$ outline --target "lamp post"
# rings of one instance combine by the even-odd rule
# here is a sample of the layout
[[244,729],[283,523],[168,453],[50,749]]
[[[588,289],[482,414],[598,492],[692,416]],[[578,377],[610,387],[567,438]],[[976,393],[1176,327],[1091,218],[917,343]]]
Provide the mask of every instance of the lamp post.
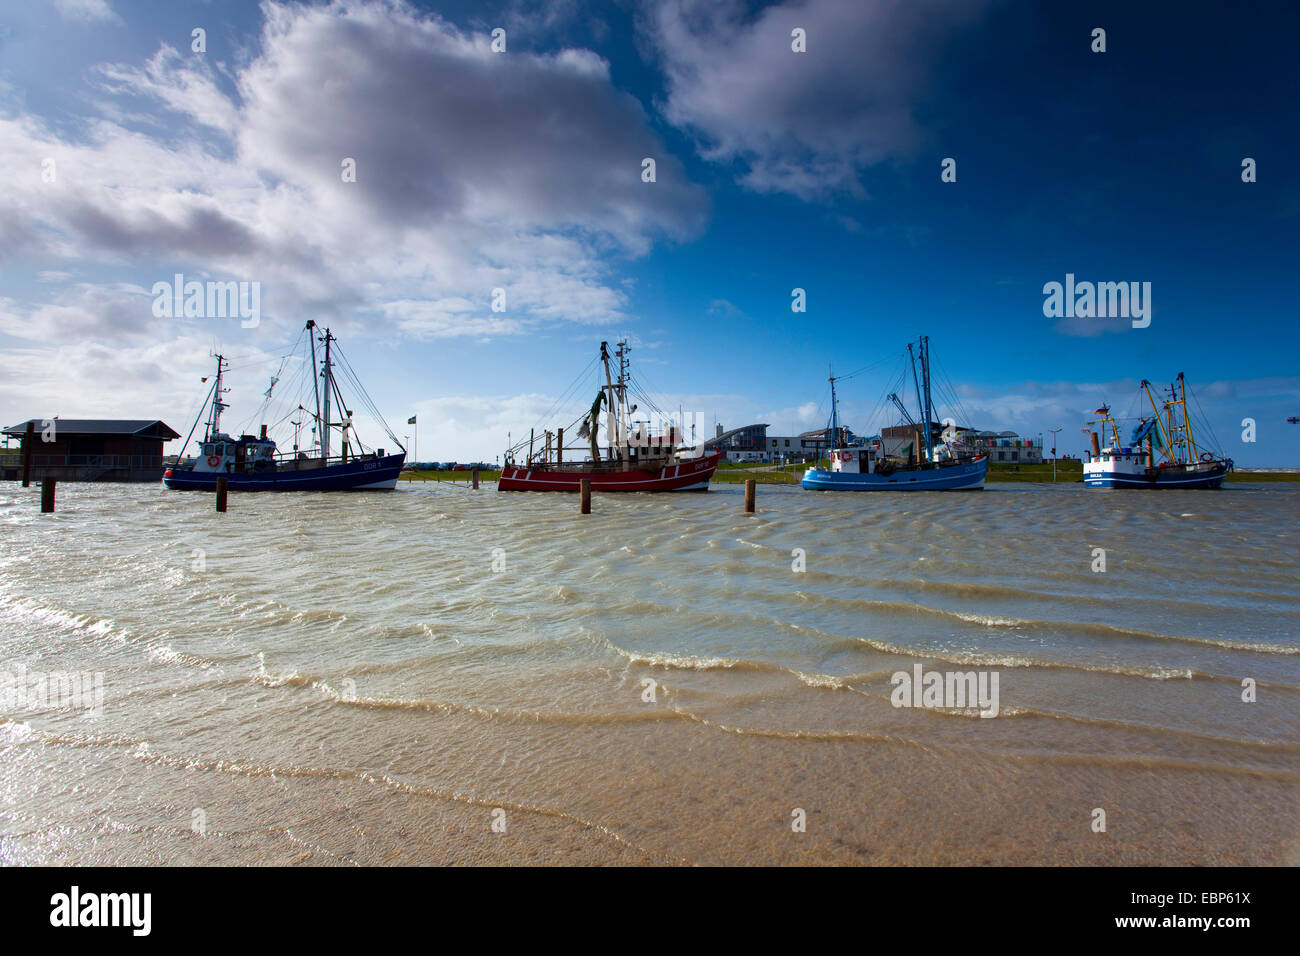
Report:
[[1057,467],[1056,458],[1056,434],[1060,432],[1062,428],[1048,429],[1048,431],[1053,434],[1053,444],[1051,449],[1053,466],[1053,480],[1055,483],[1057,479],[1056,476]]

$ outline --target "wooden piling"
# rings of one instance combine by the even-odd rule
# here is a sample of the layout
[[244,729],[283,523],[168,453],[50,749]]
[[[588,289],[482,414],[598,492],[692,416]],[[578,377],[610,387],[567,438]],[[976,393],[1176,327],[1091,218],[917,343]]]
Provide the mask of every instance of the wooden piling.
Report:
[[755,479],[747,479],[745,482],[745,513],[753,513],[755,510],[756,484]]
[[22,443],[23,465],[22,488],[30,487],[31,466],[35,437],[34,421],[28,421],[25,436]]
[[580,484],[581,514],[591,514],[591,481],[587,478],[582,478]]
[[218,477],[216,484],[216,511],[219,513],[225,513],[227,509],[228,481],[227,477]]
[[48,477],[41,480],[41,513],[53,513],[55,510],[55,500],[56,480]]
[[557,466],[563,464],[563,438],[564,432],[563,428],[557,429],[556,454],[556,462]]
[[476,468],[472,470],[472,485],[473,489],[478,490],[479,488],[479,470]]

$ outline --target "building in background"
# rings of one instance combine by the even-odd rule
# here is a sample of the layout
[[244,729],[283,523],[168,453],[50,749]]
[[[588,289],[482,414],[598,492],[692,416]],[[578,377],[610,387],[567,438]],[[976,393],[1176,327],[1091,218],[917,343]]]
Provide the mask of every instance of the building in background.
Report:
[[[722,449],[725,453],[725,460],[732,462],[778,463],[800,463],[813,461],[828,448],[828,429],[806,432],[796,436],[771,436],[767,435],[768,424],[753,424],[725,431],[721,425],[716,425],[714,437],[705,442],[706,449]],[[849,431],[850,441],[857,441]]]
[[1016,433],[1011,431],[997,432],[982,431],[976,433],[971,440],[976,446],[987,453],[991,464],[1043,464],[1043,438],[1023,439]]
[[[797,463],[812,462],[825,455],[831,444],[830,428],[808,431],[796,436],[771,436],[767,435],[768,424],[753,424],[726,431],[720,424],[715,427],[715,436],[704,443],[708,449],[721,448],[728,462],[775,463]],[[980,431],[969,427],[953,426],[958,438],[988,454],[991,463],[1010,464],[1039,464],[1043,462],[1042,439],[1023,439],[1014,432]],[[903,424],[882,428],[879,436],[885,455],[906,460],[925,446],[921,429]],[[849,446],[862,444],[866,440],[842,425],[840,440]],[[936,445],[942,441],[946,425],[933,423],[933,440]]]
[[[30,420],[2,430],[7,437],[20,439],[22,446],[18,454],[8,453],[2,466],[4,480],[21,480],[27,442],[31,441],[31,480],[53,478],[60,481],[161,481],[163,468],[163,444],[181,436],[160,420],[95,420],[54,418]],[[28,424],[33,426],[32,437],[28,438]]]
[[715,436],[705,442],[705,451],[717,449],[724,451],[724,460],[731,462],[759,462],[768,460],[766,456],[767,440],[766,431],[768,424],[753,424],[725,431],[720,423],[715,426]]

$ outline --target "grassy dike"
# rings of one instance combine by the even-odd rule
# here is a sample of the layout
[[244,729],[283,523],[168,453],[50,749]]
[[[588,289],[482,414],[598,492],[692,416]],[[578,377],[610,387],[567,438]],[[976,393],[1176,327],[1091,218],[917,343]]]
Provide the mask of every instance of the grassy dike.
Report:
[[[808,465],[787,465],[776,471],[769,466],[738,464],[722,464],[714,475],[713,483],[741,483],[750,478],[761,484],[798,484]],[[1052,463],[1039,465],[990,463],[985,483],[1052,483]],[[1300,482],[1300,471],[1284,472],[1246,472],[1236,471],[1227,476],[1226,481],[1234,483],[1245,482]],[[1075,460],[1057,462],[1056,481],[1060,483],[1080,482],[1082,478],[1082,462]],[[823,460],[820,467],[828,467],[828,463]]]
[[[472,481],[473,471],[417,470],[402,472],[399,477],[399,483],[413,481],[463,482],[468,483]],[[500,476],[500,470],[479,470],[479,476],[480,482],[496,482]]]
[[735,463],[721,463],[716,471],[712,480],[713,484],[743,484],[748,478],[762,484],[799,484],[807,465],[789,465],[776,469],[771,466],[752,465]]

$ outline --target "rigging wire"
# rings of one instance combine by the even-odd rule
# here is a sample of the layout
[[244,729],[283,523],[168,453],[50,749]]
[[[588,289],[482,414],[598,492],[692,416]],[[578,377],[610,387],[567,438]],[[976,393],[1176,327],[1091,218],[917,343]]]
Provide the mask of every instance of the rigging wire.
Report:
[[[590,361],[587,365],[570,384],[565,391],[552,405],[549,410],[539,417],[532,428],[534,432],[542,430],[541,426],[559,412],[561,408],[577,394],[577,390],[584,382],[599,359],[598,355]],[[515,446],[512,451],[517,450],[519,446]]]
[[[332,353],[338,357],[340,367],[361,401],[362,408],[369,412],[378,423],[382,426],[386,433],[398,447],[404,448],[361,383],[359,378],[352,367],[347,357],[338,346],[336,342]],[[344,405],[344,412],[350,414],[350,410]],[[340,393],[338,394],[340,403],[344,402]],[[357,439],[358,446],[365,447],[361,442]],[[335,382],[336,395],[338,393],[338,386]]]
[[216,386],[215,377],[213,383],[209,389],[208,394],[201,406],[198,414],[177,456],[178,460],[183,456],[196,429],[198,424],[202,417],[214,390]]
[[[1195,393],[1188,389],[1187,390],[1196,406],[1198,420],[1197,425],[1198,429],[1203,425],[1208,432],[1211,440],[1210,447],[1220,454],[1222,454],[1223,447],[1219,442],[1208,417],[1204,412]],[[1186,383],[1184,378],[1184,388],[1186,389]]]

